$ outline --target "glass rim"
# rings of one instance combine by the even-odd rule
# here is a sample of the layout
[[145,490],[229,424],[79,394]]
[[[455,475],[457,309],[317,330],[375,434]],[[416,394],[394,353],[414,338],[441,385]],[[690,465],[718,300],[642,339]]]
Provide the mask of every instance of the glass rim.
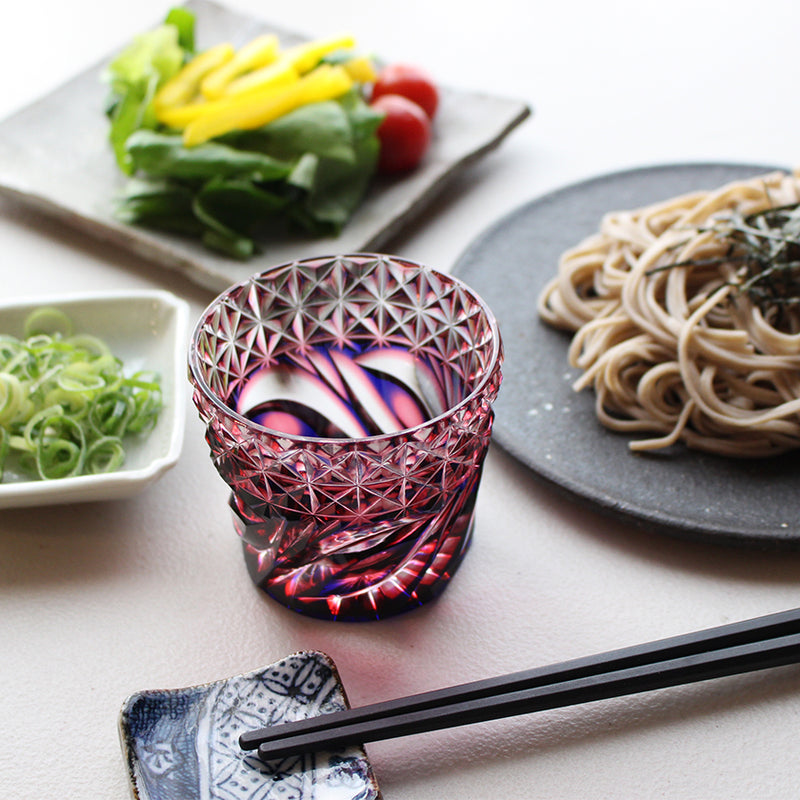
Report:
[[[352,252],[333,255],[315,256],[283,262],[251,275],[233,284],[215,297],[203,310],[192,331],[188,351],[188,365],[193,383],[213,405],[248,429],[275,437],[302,443],[321,442],[341,445],[386,440],[409,435],[428,428],[451,416],[481,393],[495,372],[503,351],[499,327],[493,312],[480,295],[459,278],[411,259],[384,253],[366,252]],[[492,346],[488,366],[478,384],[463,398],[440,413],[416,425],[392,432],[359,437],[329,437],[292,434],[262,425],[242,415],[221,400],[208,384],[201,372],[197,344],[202,328],[212,311],[226,298],[259,278],[267,278],[272,273],[297,265],[309,265],[315,262],[322,264],[337,260],[354,260],[382,259],[391,261],[400,266],[431,273],[458,287],[475,301],[483,312],[490,329]]]

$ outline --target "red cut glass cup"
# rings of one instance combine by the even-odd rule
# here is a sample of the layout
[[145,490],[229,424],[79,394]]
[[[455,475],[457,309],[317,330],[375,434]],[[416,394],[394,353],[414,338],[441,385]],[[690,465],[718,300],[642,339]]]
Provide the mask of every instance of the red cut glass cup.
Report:
[[250,576],[256,585],[286,607],[320,619],[375,620],[405,611],[435,598],[451,579],[470,543],[477,492],[493,423],[492,405],[501,383],[502,345],[495,318],[480,298],[458,279],[409,261],[385,255],[356,254],[295,261],[257,274],[225,291],[205,310],[194,331],[188,360],[194,400],[204,425],[213,463],[231,490],[230,504]]

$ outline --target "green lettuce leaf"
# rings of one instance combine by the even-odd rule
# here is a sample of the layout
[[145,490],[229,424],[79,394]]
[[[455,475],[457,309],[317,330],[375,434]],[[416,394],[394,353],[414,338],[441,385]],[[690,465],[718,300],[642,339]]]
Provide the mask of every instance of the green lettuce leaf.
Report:
[[176,7],[169,10],[164,22],[167,25],[172,25],[178,30],[178,43],[182,49],[188,53],[195,53],[195,14],[184,7]]
[[167,23],[140,35],[111,62],[105,75],[112,91],[112,102],[108,110],[111,126],[109,136],[117,162],[121,170],[127,174],[132,174],[133,168],[126,146],[127,139],[133,132],[142,128],[155,128],[157,123],[152,107],[152,101],[159,87],[181,69],[188,52],[181,43],[193,40],[193,17],[189,18],[179,14],[180,29],[176,24]]
[[303,202],[297,204],[293,210],[293,219],[311,233],[324,234],[330,232],[337,233],[347,222],[363,199],[376,168],[379,152],[379,142],[375,133],[383,117],[380,113],[374,111],[354,94],[346,97],[339,102],[346,115],[349,128],[349,142],[353,156],[350,162],[319,154],[319,160],[313,181]]
[[295,201],[287,210],[287,217],[303,229],[315,235],[335,234],[346,224],[362,200],[375,171],[379,152],[379,143],[375,132],[384,116],[369,107],[355,90],[336,101],[327,101],[304,106],[255,131],[232,135],[228,140],[235,146],[270,154],[285,161],[294,161],[294,167],[287,179],[287,184],[300,190]]
[[115,210],[115,215],[120,221],[130,224],[140,224],[154,228],[197,237],[202,235],[204,227],[194,214],[193,205],[195,192],[190,188],[172,181],[135,179],[129,182],[124,195],[120,200]]
[[309,153],[321,157],[344,161],[352,164],[356,160],[353,145],[352,128],[345,108],[340,101],[330,100],[302,106],[257,130],[229,135],[228,139],[238,148],[264,153],[286,161],[295,161]]
[[239,150],[224,144],[212,141],[190,148],[184,147],[180,134],[166,134],[143,129],[132,134],[127,141],[127,150],[134,168],[150,176],[205,180],[220,177],[246,176],[258,181],[272,181],[286,177],[291,171],[291,165],[264,154]]
[[285,198],[259,187],[250,180],[218,178],[208,182],[196,196],[193,207],[195,214],[207,227],[202,240],[206,246],[240,259],[246,259],[253,255],[257,248],[254,236],[268,221],[274,219],[286,204]]
[[141,178],[128,189],[116,212],[122,220],[196,236],[209,248],[238,259],[247,259],[258,251],[260,240],[285,232],[287,228],[298,228],[312,235],[336,234],[348,221],[364,197],[376,169],[379,147],[376,131],[383,115],[373,111],[356,91],[342,98],[304,106],[257,130],[236,133],[187,149],[178,134],[141,129],[128,136],[125,152],[128,165]]

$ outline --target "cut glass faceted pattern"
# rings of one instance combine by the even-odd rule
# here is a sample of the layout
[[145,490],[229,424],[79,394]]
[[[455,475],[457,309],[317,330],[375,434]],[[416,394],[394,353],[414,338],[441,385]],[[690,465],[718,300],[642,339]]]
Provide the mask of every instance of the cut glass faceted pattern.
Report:
[[493,401],[501,383],[502,346],[493,315],[478,298],[459,280],[389,256],[357,255],[294,262],[255,276],[220,296],[206,311],[195,330],[189,359],[194,401],[207,428],[207,439],[216,468],[230,487],[234,525],[242,538],[248,570],[254,582],[287,607],[318,617],[355,620],[379,618],[405,610],[435,597],[450,579],[468,546],[481,470],[491,433]]

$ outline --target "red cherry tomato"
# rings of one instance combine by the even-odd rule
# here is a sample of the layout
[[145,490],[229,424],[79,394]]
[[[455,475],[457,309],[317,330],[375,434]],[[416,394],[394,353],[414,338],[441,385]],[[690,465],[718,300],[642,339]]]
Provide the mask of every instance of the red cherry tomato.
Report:
[[389,94],[395,94],[403,96],[418,104],[432,120],[439,104],[439,94],[435,84],[426,72],[416,66],[405,64],[393,64],[384,68],[379,74],[373,88],[371,97],[373,101],[382,96]]
[[385,117],[378,128],[377,135],[380,142],[380,152],[378,170],[384,173],[393,173],[407,171],[417,166],[427,150],[431,139],[431,126],[429,118],[420,106],[405,97],[388,94],[380,97],[371,104],[373,108],[384,113]]

